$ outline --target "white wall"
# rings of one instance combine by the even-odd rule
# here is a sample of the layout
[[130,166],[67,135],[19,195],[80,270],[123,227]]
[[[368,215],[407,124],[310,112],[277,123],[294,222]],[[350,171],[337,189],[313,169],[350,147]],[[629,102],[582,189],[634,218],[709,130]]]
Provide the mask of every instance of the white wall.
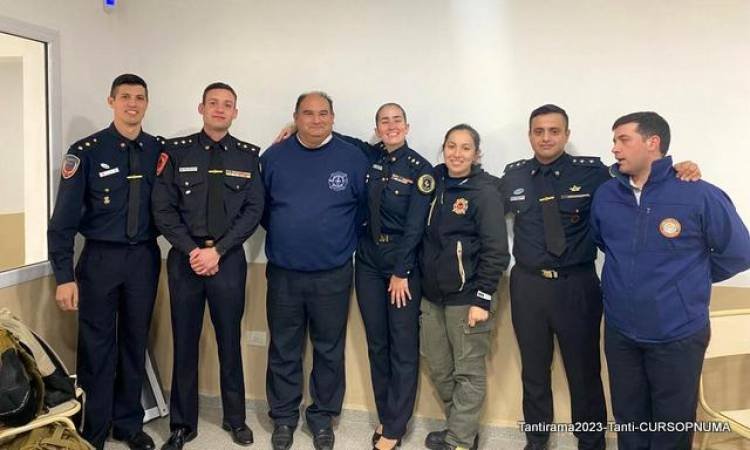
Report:
[[[104,13],[100,3],[82,0],[61,2],[0,0],[0,13],[60,30],[63,46],[63,120],[67,142],[100,127],[111,118],[103,101],[112,76],[127,70],[142,74],[150,84],[151,102],[145,128],[168,137],[196,130],[201,122],[196,110],[202,88],[211,81],[226,80],[238,90],[240,113],[232,133],[264,147],[269,145],[281,125],[289,120],[296,95],[305,90],[325,89],[334,97],[338,131],[369,137],[377,105],[394,99],[406,107],[412,126],[410,144],[434,162],[445,129],[463,120],[474,125],[482,133],[486,169],[499,175],[506,163],[531,155],[526,137],[528,112],[547,101],[564,106],[571,116],[571,153],[600,156],[610,163],[611,124],[619,115],[648,108],[662,113],[673,126],[673,157],[699,161],[705,178],[723,187],[734,200],[745,221],[750,223],[750,199],[744,179],[750,156],[742,147],[750,111],[750,28],[750,3],[745,0],[575,1],[412,0],[253,1],[229,0],[210,2],[198,0],[122,1],[112,13]],[[733,279],[733,284],[750,285],[750,274]],[[261,246],[257,236],[251,247]]]

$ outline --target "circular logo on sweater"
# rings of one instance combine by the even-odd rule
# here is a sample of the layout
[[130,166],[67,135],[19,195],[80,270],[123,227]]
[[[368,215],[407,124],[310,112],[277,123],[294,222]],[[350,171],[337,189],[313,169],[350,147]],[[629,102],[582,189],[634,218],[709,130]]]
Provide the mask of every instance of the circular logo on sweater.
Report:
[[673,218],[667,218],[662,220],[659,226],[659,230],[662,235],[667,238],[675,238],[679,236],[681,232],[681,224],[677,219]]
[[337,191],[342,191],[347,187],[348,183],[348,176],[345,172],[336,171],[331,173],[328,180],[328,185],[330,190]]

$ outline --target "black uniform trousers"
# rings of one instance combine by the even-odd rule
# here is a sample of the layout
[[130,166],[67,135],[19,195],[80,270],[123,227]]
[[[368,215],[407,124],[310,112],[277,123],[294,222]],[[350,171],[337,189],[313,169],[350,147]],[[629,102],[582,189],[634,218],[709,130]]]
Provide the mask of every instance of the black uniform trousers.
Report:
[[[576,270],[560,270],[558,279],[543,278],[540,272],[516,266],[512,269],[510,281],[512,319],[522,358],[523,405],[524,419],[527,424],[553,423],[553,400],[551,388],[551,366],[554,348],[553,335],[556,335],[564,364],[570,392],[572,419],[574,423],[594,423],[606,425],[607,418],[601,378],[600,345],[599,341],[602,312],[602,297],[599,280],[592,265]],[[579,442],[579,449],[605,449],[605,437],[603,432],[575,432]],[[531,443],[541,444],[548,440],[549,433],[529,432],[526,439]]]
[[79,317],[77,371],[79,383],[86,393],[86,403],[83,436],[98,449],[102,449],[111,425],[115,439],[126,439],[142,429],[144,411],[140,402],[145,373],[145,354],[161,264],[160,251],[154,240],[139,244],[126,244],[87,240],[76,268],[76,277],[79,287]]
[[657,427],[672,423],[693,423],[696,418],[699,380],[710,335],[709,327],[682,339],[665,343],[639,343],[608,326],[605,329],[605,350],[610,378],[613,413],[617,424],[633,424],[638,431],[618,433],[618,450],[688,450],[692,448],[693,431],[675,432],[662,431]]
[[171,415],[170,426],[172,430],[182,426],[197,431],[198,413],[198,376],[199,346],[206,300],[208,304],[211,320],[214,326],[220,366],[220,383],[224,423],[232,427],[244,425],[246,416],[244,380],[241,352],[241,322],[245,306],[245,286],[247,274],[247,264],[242,246],[235,246],[227,251],[220,259],[218,273],[208,277],[195,274],[190,265],[189,256],[172,247],[167,260],[173,335],[174,355],[172,384],[170,402]]
[[308,426],[314,432],[330,427],[332,418],[340,414],[345,390],[345,375],[344,352],[353,270],[351,261],[335,269],[307,272],[284,269],[269,262],[267,266],[267,318],[270,334],[270,341],[266,382],[266,391],[270,410],[269,414],[275,424],[296,427],[298,420],[303,387],[303,354],[308,326],[313,349],[313,364],[309,386],[312,404],[307,407],[305,414]]
[[392,260],[399,251],[398,239],[377,246],[369,236],[361,239],[356,255],[355,285],[360,312],[365,326],[372,382],[377,410],[384,436],[391,439],[397,439],[403,436],[414,409],[419,373],[419,321],[421,294],[420,275],[416,269],[411,272],[408,279],[409,289],[412,297],[402,309],[391,303],[388,288],[393,268]]

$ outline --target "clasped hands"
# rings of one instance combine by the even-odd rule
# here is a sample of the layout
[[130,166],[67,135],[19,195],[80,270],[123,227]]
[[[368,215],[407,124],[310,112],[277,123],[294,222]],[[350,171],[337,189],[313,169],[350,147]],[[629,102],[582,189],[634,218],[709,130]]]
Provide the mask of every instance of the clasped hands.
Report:
[[219,270],[219,264],[220,256],[214,247],[207,248],[194,248],[189,254],[189,260],[191,268],[197,275],[206,276],[214,276]]

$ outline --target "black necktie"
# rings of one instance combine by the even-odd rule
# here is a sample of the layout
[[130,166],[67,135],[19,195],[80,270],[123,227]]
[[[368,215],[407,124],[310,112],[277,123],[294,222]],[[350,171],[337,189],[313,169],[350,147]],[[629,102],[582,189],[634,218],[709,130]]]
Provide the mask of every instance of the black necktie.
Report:
[[222,236],[227,227],[223,195],[224,170],[221,155],[220,145],[216,144],[210,148],[210,157],[208,175],[208,198],[207,213],[208,231],[211,238],[216,239]]
[[540,187],[539,194],[541,194],[539,198],[541,205],[545,239],[547,251],[557,257],[563,254],[566,248],[566,241],[557,200],[557,195],[552,182],[553,176],[549,167],[543,167],[540,174],[537,177],[539,182],[535,184]]
[[140,204],[140,190],[142,178],[137,144],[131,141],[127,144],[129,159],[129,174],[127,178],[129,182],[127,221],[127,235],[128,239],[133,240],[138,235]]
[[370,216],[370,221],[369,219],[371,235],[375,243],[379,242],[382,229],[381,217],[381,213],[380,209],[382,201],[382,195],[390,176],[390,169],[386,160],[384,159],[379,162],[382,166],[381,178],[372,180],[371,181],[374,185],[369,192],[369,198],[368,205]]

